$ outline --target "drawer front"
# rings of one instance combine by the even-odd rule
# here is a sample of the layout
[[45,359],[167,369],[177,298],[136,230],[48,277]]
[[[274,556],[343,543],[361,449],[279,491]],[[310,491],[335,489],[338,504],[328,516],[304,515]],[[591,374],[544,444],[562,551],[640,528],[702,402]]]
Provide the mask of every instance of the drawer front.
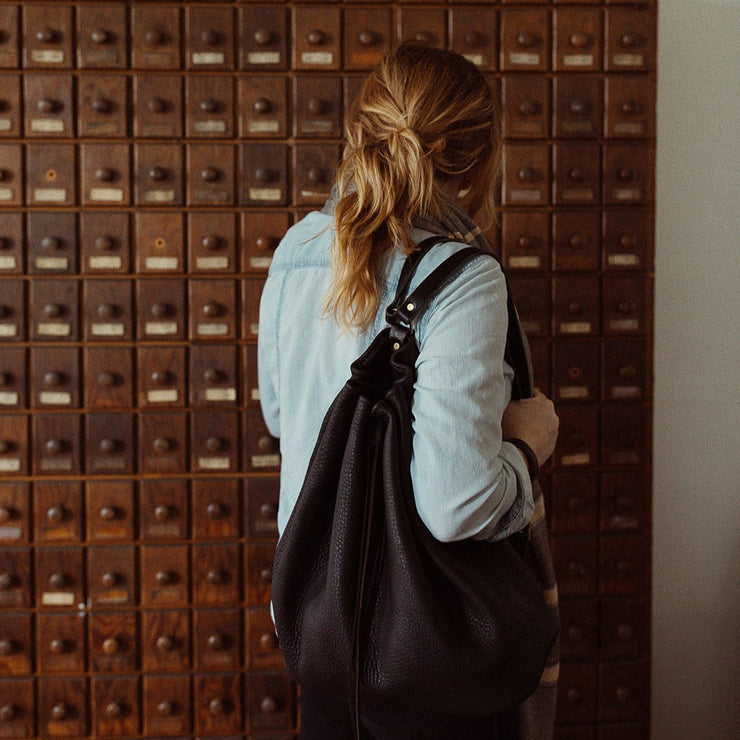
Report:
[[124,77],[113,76],[109,77],[94,73],[81,73],[77,79],[77,117],[78,135],[86,137],[111,137],[122,138],[126,136],[129,130],[129,109],[127,81]]
[[544,71],[548,69],[548,50],[550,46],[550,20],[548,12],[534,9],[525,10],[506,8],[501,11],[501,69],[505,71]]
[[128,144],[83,144],[80,148],[81,186],[82,205],[127,205],[131,203],[129,149]]
[[188,734],[191,730],[190,681],[189,676],[147,676],[143,680],[143,689],[144,701],[143,714],[144,730],[147,734],[165,736],[180,736]]
[[114,211],[86,211],[80,215],[80,259],[82,271],[90,275],[111,273],[116,274],[127,274],[130,269],[130,232],[128,214]]
[[341,62],[341,20],[339,8],[329,6],[297,7],[293,13],[293,68],[301,70],[315,69],[334,70],[339,69]]
[[21,614],[5,614],[0,629],[0,665],[4,675],[28,675],[31,671],[32,659],[31,622]]
[[234,21],[232,8],[219,7],[187,7],[185,11],[185,44],[186,66],[193,70],[228,70],[234,68],[235,55],[234,42]]
[[451,48],[465,57],[483,71],[495,71],[498,66],[498,15],[494,8],[479,7],[477,8],[454,8],[450,11],[451,43]]
[[127,347],[99,346],[88,346],[83,349],[84,395],[85,405],[99,410],[112,409],[127,409],[133,406],[133,373],[132,350]]
[[190,647],[191,639],[189,621],[186,613],[182,610],[159,609],[142,611],[142,641],[143,645],[142,656],[145,670],[152,673],[167,672],[181,672],[186,670],[191,666]]
[[56,206],[74,206],[77,201],[76,152],[73,144],[53,144],[31,143],[26,146],[26,200],[29,205],[44,207],[51,205]]
[[547,144],[534,144],[528,145],[508,143],[504,145],[503,164],[503,191],[502,198],[504,205],[524,205],[533,206],[548,205],[550,197],[550,153]]
[[30,356],[31,364],[31,393],[33,406],[37,408],[80,408],[80,385],[79,352],[75,347],[44,347],[36,346],[31,348]]
[[0,206],[21,206],[24,201],[24,171],[22,163],[22,149],[20,145],[1,143],[0,148],[0,155],[2,156],[3,166],[0,172]]
[[133,68],[154,69],[178,69],[181,64],[180,8],[163,5],[140,5],[131,8],[131,60]]
[[86,653],[85,644],[87,629],[87,618],[76,614],[40,613],[36,620],[36,650],[39,669],[44,673],[68,673],[72,672],[81,673],[86,670]]
[[33,487],[34,515],[34,530],[35,540],[39,542],[80,543],[82,539],[83,512],[81,483],[74,481],[37,481]]
[[138,416],[139,470],[143,472],[166,474],[183,473],[187,471],[187,418],[184,412],[144,412]]
[[198,539],[207,540],[218,540],[235,539],[239,537],[242,530],[241,524],[240,489],[238,479],[222,479],[214,480],[207,478],[200,478],[192,481],[191,502],[193,517],[193,536]]
[[85,601],[82,552],[79,548],[69,547],[44,547],[36,550],[34,561],[36,576],[35,598],[37,603],[46,609],[59,609],[70,611],[80,608]]
[[30,484],[25,482],[0,480],[0,541],[4,545],[28,543],[30,538],[31,506]]
[[378,8],[347,7],[343,9],[344,32],[344,69],[355,70],[372,69],[390,49],[392,40],[392,17],[390,9]]
[[130,475],[135,471],[135,446],[134,415],[129,413],[92,413],[87,415],[85,427],[85,464],[87,474]]
[[529,138],[542,139],[548,136],[550,125],[550,86],[547,79],[522,75],[513,75],[502,78],[502,96],[504,135],[508,138]]
[[188,503],[188,493],[186,481],[178,479],[168,480],[144,480],[140,482],[140,509],[139,516],[141,524],[141,535],[143,539],[155,541],[160,540],[182,540],[187,538],[189,530]]
[[31,470],[34,475],[52,476],[69,474],[78,475],[82,473],[81,439],[81,420],[78,414],[57,415],[48,413],[35,415],[32,419],[32,453],[33,457]]
[[233,273],[236,269],[237,236],[236,229],[236,214],[207,212],[193,212],[189,214],[187,226],[188,262],[190,272],[198,274],[203,273]]
[[88,549],[87,557],[88,563],[88,590],[93,607],[110,608],[130,607],[136,603],[135,584],[136,580],[135,565],[135,552],[133,547],[119,546],[96,546]]
[[32,69],[70,69],[74,62],[72,41],[73,37],[73,27],[72,8],[68,6],[59,6],[43,7],[27,2],[22,9],[23,43],[23,66]]
[[232,81],[228,76],[204,76],[186,78],[185,98],[186,112],[186,132],[188,136],[198,138],[231,138],[234,132],[234,97]]
[[77,8],[76,19],[77,41],[77,66],[86,69],[125,69],[127,60],[127,37],[122,31],[126,26],[126,8],[109,4],[105,5],[98,4],[91,6],[81,6]]
[[3,354],[0,360],[0,409],[6,409],[23,408],[27,406],[27,383],[26,358],[27,354],[26,349],[12,346],[3,348]]
[[134,536],[135,508],[135,494],[133,481],[128,480],[116,481],[109,481],[89,480],[86,484],[86,517],[88,536],[89,540],[98,543],[132,540]]
[[73,81],[70,75],[53,76],[28,74],[24,78],[25,137],[63,137],[68,138],[74,136],[73,113]]
[[183,160],[181,146],[174,144],[159,144],[139,143],[134,146],[134,161],[135,183],[134,203],[139,206],[180,206],[184,205],[183,190]]
[[[7,275],[22,274],[24,267],[24,239],[22,215],[18,213],[0,213],[0,274],[3,278]],[[3,182],[8,175],[9,171],[3,168]],[[6,149],[0,148],[0,153],[5,154]],[[2,190],[4,186],[0,186],[0,198]],[[20,175],[20,168],[18,168],[17,174]]]
[[45,737],[70,736],[83,736],[87,734],[89,710],[85,679],[76,677],[40,678],[38,688],[38,722],[40,734]]

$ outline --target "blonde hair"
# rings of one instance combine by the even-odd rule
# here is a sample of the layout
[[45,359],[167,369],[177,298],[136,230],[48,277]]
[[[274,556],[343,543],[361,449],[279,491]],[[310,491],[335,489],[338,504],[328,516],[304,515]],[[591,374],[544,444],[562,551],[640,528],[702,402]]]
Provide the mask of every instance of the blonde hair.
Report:
[[459,181],[468,192],[457,202],[472,216],[478,214],[490,221],[494,216],[494,194],[500,170],[500,137],[497,105],[483,75],[460,54],[409,42],[388,54],[365,82],[345,122],[345,152],[336,176],[335,231],[332,250],[333,280],[326,302],[327,311],[345,328],[364,329],[372,322],[380,303],[377,273],[382,257],[396,246],[408,255],[416,247],[407,232],[416,217],[440,219],[449,200],[443,189],[447,180]]

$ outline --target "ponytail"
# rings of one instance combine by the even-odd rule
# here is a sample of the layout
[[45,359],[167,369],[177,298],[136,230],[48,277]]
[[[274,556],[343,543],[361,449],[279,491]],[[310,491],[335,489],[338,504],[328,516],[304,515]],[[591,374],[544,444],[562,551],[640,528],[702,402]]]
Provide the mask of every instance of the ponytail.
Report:
[[447,197],[442,189],[446,180],[453,178],[468,179],[467,207],[493,214],[493,191],[499,151],[494,101],[483,77],[473,65],[455,53],[407,43],[386,57],[366,81],[345,124],[346,145],[336,178],[335,229],[332,253],[333,281],[326,303],[327,310],[344,328],[366,329],[373,320],[380,302],[377,274],[383,256],[396,247],[407,255],[416,247],[408,233],[416,217],[439,219]]

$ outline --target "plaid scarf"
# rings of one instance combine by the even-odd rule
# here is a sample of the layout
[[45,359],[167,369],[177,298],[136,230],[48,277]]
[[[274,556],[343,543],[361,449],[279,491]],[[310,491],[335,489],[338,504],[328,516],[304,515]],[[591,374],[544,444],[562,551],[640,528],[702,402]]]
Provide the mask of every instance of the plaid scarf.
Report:
[[[516,708],[516,720],[518,740],[549,740],[553,737],[557,694],[557,682],[559,674],[559,644],[557,640],[548,659],[537,690],[524,702]],[[528,551],[527,558],[530,568],[541,583],[546,601],[554,613],[558,616],[558,593],[553,561],[549,543],[543,493],[540,485],[536,480],[533,485],[534,511],[528,530]],[[449,236],[451,240],[458,241],[478,247],[490,253],[494,253],[483,232],[454,201],[448,200],[444,205],[443,216],[438,220],[418,217],[413,221],[415,226],[434,233]],[[529,377],[526,385],[532,388],[532,374],[528,343],[517,320],[515,329],[521,332],[527,358]],[[332,214],[337,193],[335,187],[322,210],[326,213]]]

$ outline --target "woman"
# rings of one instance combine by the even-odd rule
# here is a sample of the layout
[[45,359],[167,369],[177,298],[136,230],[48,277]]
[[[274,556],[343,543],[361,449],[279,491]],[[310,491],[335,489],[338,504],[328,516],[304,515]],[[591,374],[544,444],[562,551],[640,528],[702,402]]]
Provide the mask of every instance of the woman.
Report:
[[[295,504],[324,414],[348,377],[350,364],[364,351],[384,324],[385,308],[394,295],[405,256],[432,234],[450,235],[423,257],[411,289],[451,254],[471,243],[485,245],[485,238],[466,213],[492,217],[500,154],[498,109],[482,74],[461,55],[410,43],[389,54],[367,80],[346,122],[346,147],[331,199],[321,212],[312,213],[290,229],[276,251],[261,301],[259,339],[259,383],[263,414],[270,432],[281,439],[282,462],[278,528],[282,532]],[[420,350],[413,404],[414,426],[412,478],[418,512],[433,535],[443,541],[471,538],[496,541],[524,528],[532,516],[533,502],[528,455],[542,465],[554,450],[558,422],[551,402],[542,395],[511,403],[512,371],[503,360],[507,323],[505,279],[496,261],[483,257],[472,262],[433,301],[416,330]],[[508,738],[504,717],[448,717],[411,725],[403,716],[362,716],[367,738]],[[349,709],[344,699],[303,691],[301,738],[327,740],[353,737]]]

